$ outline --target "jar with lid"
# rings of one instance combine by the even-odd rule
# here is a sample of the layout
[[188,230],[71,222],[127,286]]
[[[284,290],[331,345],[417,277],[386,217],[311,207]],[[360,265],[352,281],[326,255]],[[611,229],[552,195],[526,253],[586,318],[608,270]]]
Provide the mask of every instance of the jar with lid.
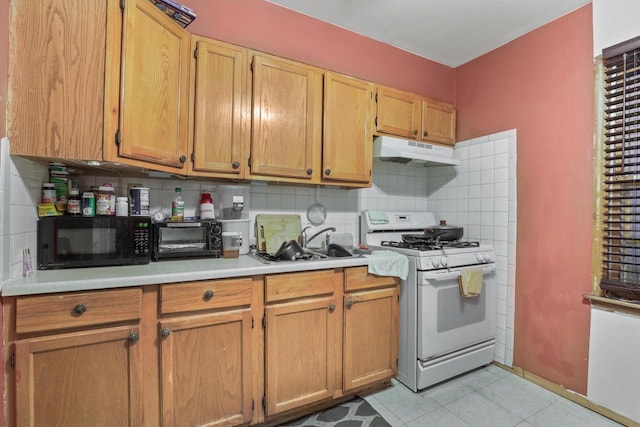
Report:
[[97,215],[115,215],[116,201],[116,196],[113,188],[111,184],[106,183],[98,187],[98,190],[95,196],[96,212]]
[[129,210],[128,202],[128,198],[126,197],[117,197],[116,202],[116,216],[128,216],[128,208]]
[[80,197],[78,188],[74,187],[69,190],[69,197],[67,203],[67,213],[72,215],[77,216],[82,214],[82,202]]
[[44,203],[55,203],[57,199],[55,185],[54,183],[43,183],[42,188],[41,202]]

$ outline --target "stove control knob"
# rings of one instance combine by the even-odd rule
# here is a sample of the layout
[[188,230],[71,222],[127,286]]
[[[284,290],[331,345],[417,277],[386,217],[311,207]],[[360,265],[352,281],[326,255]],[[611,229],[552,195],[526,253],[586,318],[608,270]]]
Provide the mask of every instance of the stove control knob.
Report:
[[431,259],[432,265],[435,267],[439,267],[440,263],[440,260],[436,257],[435,257]]
[[446,267],[448,265],[448,261],[446,256],[442,256],[440,259],[440,264],[444,267]]
[[483,259],[483,254],[479,252],[478,252],[474,255],[476,256],[476,260],[479,262],[484,262]]
[[488,251],[486,254],[485,252],[485,258],[486,262],[490,262],[491,260],[491,255]]

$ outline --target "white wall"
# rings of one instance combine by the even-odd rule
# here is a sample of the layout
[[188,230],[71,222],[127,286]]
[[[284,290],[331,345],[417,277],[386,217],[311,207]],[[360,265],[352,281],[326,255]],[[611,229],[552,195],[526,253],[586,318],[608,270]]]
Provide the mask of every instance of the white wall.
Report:
[[592,0],[593,18],[594,56],[600,55],[603,49],[640,35],[639,16],[640,18],[640,1],[634,0]]
[[594,306],[591,311],[591,326],[588,383],[588,399],[595,403],[611,409],[620,414],[634,420],[640,421],[640,369],[638,365],[638,356],[640,352],[640,315],[636,315],[600,309]]
[[461,165],[453,167],[437,167],[428,169],[428,210],[435,212],[437,220],[445,220],[450,224],[464,226],[466,240],[475,240],[494,246],[496,254],[497,302],[497,340],[495,361],[512,367],[513,357],[515,298],[516,199],[516,129],[456,143],[455,156],[461,160]]

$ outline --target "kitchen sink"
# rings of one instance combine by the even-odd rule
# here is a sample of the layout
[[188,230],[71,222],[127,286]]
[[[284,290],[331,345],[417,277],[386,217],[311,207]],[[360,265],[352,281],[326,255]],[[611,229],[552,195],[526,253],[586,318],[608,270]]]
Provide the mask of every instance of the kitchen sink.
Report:
[[335,244],[331,244],[326,248],[307,248],[301,257],[299,257],[294,260],[284,260],[277,258],[271,254],[264,252],[249,253],[249,256],[265,264],[303,262],[326,260],[344,258],[357,258],[362,256],[362,254],[349,251],[341,246]]

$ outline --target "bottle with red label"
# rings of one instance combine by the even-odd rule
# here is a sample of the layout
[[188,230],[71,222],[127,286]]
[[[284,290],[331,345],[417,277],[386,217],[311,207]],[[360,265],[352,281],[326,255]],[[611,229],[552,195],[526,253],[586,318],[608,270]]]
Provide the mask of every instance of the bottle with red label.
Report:
[[201,194],[200,205],[200,219],[215,219],[214,207],[214,203],[210,193],[206,192]]

